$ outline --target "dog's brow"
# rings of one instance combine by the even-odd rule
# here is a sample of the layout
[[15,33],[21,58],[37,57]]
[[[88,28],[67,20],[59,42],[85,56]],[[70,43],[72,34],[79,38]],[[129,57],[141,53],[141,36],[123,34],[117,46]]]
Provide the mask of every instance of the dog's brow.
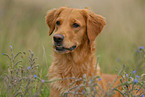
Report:
[[75,18],[71,19],[71,22],[74,23],[79,23],[77,24],[81,25],[81,22],[77,19],[73,19]]
[[75,20],[77,21],[73,22],[79,24],[79,26],[82,26],[82,24],[79,20]]
[[55,20],[58,21],[59,20],[60,21],[64,20],[60,17],[59,17]]

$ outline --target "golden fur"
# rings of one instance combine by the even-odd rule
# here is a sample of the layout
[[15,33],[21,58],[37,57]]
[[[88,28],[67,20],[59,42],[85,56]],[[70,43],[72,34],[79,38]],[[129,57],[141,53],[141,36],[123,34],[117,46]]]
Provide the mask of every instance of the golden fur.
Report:
[[[87,9],[78,9],[72,8],[62,7],[58,9],[54,9],[48,12],[46,16],[46,22],[50,29],[49,34],[50,35],[55,31],[54,35],[57,34],[61,34],[64,36],[63,45],[65,48],[69,48],[75,45],[76,47],[74,50],[65,52],[57,52],[55,46],[53,46],[54,54],[54,59],[49,69],[49,80],[53,80],[61,78],[71,78],[69,77],[81,78],[85,74],[88,76],[92,76],[92,74],[97,74],[95,70],[96,61],[95,54],[95,40],[98,35],[102,30],[105,24],[106,24],[104,19],[102,16],[98,15]],[[70,79],[66,79],[68,80],[58,81],[52,82],[50,85],[50,97],[60,97],[60,93],[73,81]],[[101,74],[100,76],[104,77],[104,79],[112,81],[114,78],[115,80],[116,75],[107,75]],[[103,79],[101,82],[102,87],[105,89],[106,83]],[[76,28],[72,27],[73,23],[78,23],[80,26]],[[60,21],[60,25],[56,25],[56,21]],[[119,94],[116,94],[116,97],[119,97]],[[53,43],[54,45],[54,40]]]

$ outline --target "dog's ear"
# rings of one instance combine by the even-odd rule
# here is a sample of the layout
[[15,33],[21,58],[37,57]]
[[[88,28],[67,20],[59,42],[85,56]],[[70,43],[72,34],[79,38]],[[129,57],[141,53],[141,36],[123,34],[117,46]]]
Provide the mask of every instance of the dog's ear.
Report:
[[55,24],[56,20],[59,15],[66,7],[62,7],[58,9],[55,9],[48,11],[47,16],[46,14],[45,19],[46,23],[50,29],[49,31],[49,35],[51,35],[53,32],[55,28]]
[[94,41],[98,35],[102,30],[105,24],[106,24],[105,20],[102,16],[98,15],[87,9],[83,9],[83,14],[85,15],[87,26],[87,34],[88,38],[90,41]]
[[98,35],[102,30],[105,24],[106,24],[104,18],[102,16],[94,14],[95,13],[92,13],[88,16],[87,21],[87,34],[90,41],[94,41]]

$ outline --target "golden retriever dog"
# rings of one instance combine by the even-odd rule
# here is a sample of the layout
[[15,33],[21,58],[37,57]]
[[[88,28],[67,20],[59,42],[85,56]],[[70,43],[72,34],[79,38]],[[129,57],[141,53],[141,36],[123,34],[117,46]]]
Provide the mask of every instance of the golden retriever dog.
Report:
[[[74,77],[77,78],[82,78],[85,73],[88,77],[94,75],[92,74],[97,74],[95,68],[96,64],[95,49],[95,40],[96,38],[101,32],[106,23],[103,17],[92,12],[91,10],[87,9],[78,9],[72,8],[62,7],[58,9],[54,9],[49,11],[46,16],[46,22],[49,28],[50,28],[49,35],[51,35],[54,31],[53,39],[53,43],[54,59],[50,67],[49,68],[49,72],[48,72],[50,81],[51,80],[62,79]],[[61,80],[53,82],[50,85],[50,97],[60,97],[60,95],[63,91],[66,87],[67,88],[72,81],[72,79],[69,79],[65,80]],[[103,80],[101,82],[102,87],[105,88],[107,82],[115,79],[116,75],[109,75],[101,74],[100,76],[104,77],[107,81]],[[113,97],[119,97],[119,94],[115,94],[115,96]]]

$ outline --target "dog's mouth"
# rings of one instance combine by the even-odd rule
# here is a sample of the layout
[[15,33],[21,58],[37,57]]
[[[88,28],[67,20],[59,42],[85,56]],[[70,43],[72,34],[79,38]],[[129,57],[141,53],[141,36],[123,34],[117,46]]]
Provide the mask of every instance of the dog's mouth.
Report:
[[76,45],[73,46],[69,48],[66,48],[62,46],[55,46],[55,51],[61,53],[68,53],[73,51],[76,47]]

